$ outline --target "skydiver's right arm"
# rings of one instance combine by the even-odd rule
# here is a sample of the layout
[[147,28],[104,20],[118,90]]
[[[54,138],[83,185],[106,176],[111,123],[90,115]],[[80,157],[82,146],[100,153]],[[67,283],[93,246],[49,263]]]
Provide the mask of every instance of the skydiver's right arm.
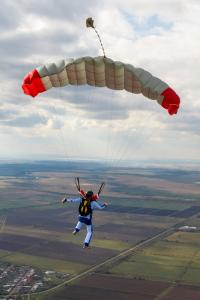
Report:
[[62,199],[62,203],[69,202],[81,202],[81,198],[80,197],[78,198],[64,198]]

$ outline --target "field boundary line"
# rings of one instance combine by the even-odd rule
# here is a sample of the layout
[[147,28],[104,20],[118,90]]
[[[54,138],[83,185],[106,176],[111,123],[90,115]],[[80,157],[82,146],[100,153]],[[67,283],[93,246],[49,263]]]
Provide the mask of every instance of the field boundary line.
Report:
[[173,283],[163,291],[157,296],[153,299],[156,300],[162,300],[163,298],[164,297],[168,295],[176,286],[176,283]]

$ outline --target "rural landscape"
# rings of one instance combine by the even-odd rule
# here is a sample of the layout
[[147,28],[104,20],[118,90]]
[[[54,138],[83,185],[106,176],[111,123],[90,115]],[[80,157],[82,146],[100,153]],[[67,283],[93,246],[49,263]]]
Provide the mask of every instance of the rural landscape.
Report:
[[0,300],[200,300],[200,136],[199,132],[200,114],[199,53],[200,1],[166,0],[88,0],[82,1],[60,0],[1,0],[0,19],[0,182]]
[[[103,299],[148,300],[179,300],[200,299],[200,181],[200,170],[191,168],[143,167],[110,167],[106,164],[94,162],[85,162],[37,161],[35,162],[1,162],[0,167],[0,291],[1,299],[67,299],[72,300],[93,297],[97,300]],[[108,206],[105,210],[95,212],[93,217],[94,229],[94,234],[90,249],[83,249],[82,245],[85,234],[85,228],[75,237],[72,232],[77,221],[78,208],[76,203],[68,203],[62,204],[61,199],[65,196],[78,196],[74,181],[76,176],[80,177],[81,186],[86,190],[91,189],[97,192],[100,182],[105,181],[106,185],[99,202],[108,202]]]

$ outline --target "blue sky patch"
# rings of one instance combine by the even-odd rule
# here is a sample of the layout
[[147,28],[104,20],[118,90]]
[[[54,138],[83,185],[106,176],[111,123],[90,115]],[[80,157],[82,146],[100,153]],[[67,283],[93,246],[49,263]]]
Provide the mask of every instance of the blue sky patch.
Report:
[[139,36],[144,36],[149,34],[151,33],[159,35],[159,33],[158,29],[161,29],[167,31],[171,31],[173,26],[173,23],[165,20],[163,20],[157,15],[152,15],[147,18],[141,20],[136,16],[123,11],[122,14],[125,18],[133,27],[137,34],[141,35]]

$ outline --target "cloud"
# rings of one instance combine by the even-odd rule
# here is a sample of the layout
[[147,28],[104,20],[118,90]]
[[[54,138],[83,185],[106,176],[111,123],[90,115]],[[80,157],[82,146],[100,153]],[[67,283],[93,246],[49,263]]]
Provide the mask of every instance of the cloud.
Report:
[[[39,124],[46,124],[47,122],[48,121],[40,116],[41,115],[36,114],[30,114],[27,116],[22,116],[16,117],[2,121],[1,119],[0,121],[0,125],[2,124],[5,126],[18,127],[22,127],[27,128],[33,127]],[[11,116],[10,114],[9,118]]]
[[19,20],[22,15],[20,11],[20,6],[15,6],[14,8],[13,1],[4,1],[1,3],[0,18],[0,25],[1,23],[0,30],[1,34],[4,34],[10,32],[19,25]]
[[1,111],[0,109],[0,122],[2,122],[2,120],[6,120],[7,122],[7,118],[11,116],[13,116],[14,111],[13,113],[13,111],[5,110]]
[[[187,156],[187,151],[197,156],[196,148],[200,146],[198,138],[199,126],[199,118],[198,114],[200,107],[199,97],[200,93],[199,78],[200,61],[199,56],[200,44],[199,33],[200,19],[199,21],[200,5],[196,0],[187,1],[177,0],[151,0],[147,1],[139,0],[112,0],[92,1],[40,0],[20,1],[9,0],[1,2],[0,19],[0,130],[3,135],[12,138],[17,134],[22,144],[26,144],[25,136],[30,135],[46,137],[51,144],[51,136],[56,135],[61,130],[65,132],[66,136],[73,144],[73,138],[78,137],[84,143],[83,135],[87,132],[97,145],[95,151],[101,156],[101,146],[97,141],[99,136],[102,143],[102,148],[107,146],[103,139],[103,134],[111,135],[115,148],[120,140],[123,144],[128,138],[130,142],[130,152],[135,140],[140,140],[145,156],[152,151],[154,156],[161,156],[162,149],[161,140],[163,145],[167,145],[169,157],[174,155],[170,149],[170,144],[179,151],[185,147],[184,155]],[[132,95],[123,91],[117,92],[106,89],[94,89],[85,86],[77,88],[70,86],[63,89],[52,89],[34,100],[24,95],[21,89],[21,83],[25,74],[39,65],[60,58],[103,55],[95,32],[85,27],[85,19],[89,16],[93,17],[103,42],[107,56],[145,69],[165,81],[176,90],[181,97],[181,106],[179,114],[175,117],[169,117],[166,112],[155,102],[150,101],[139,95]],[[156,140],[156,144],[158,148],[150,146],[152,139]],[[85,148],[84,155],[91,156],[91,151]],[[134,155],[139,156],[141,151],[137,150]],[[180,140],[173,137],[181,136]],[[143,128],[143,134],[139,134]],[[152,132],[154,136],[150,138]]]

